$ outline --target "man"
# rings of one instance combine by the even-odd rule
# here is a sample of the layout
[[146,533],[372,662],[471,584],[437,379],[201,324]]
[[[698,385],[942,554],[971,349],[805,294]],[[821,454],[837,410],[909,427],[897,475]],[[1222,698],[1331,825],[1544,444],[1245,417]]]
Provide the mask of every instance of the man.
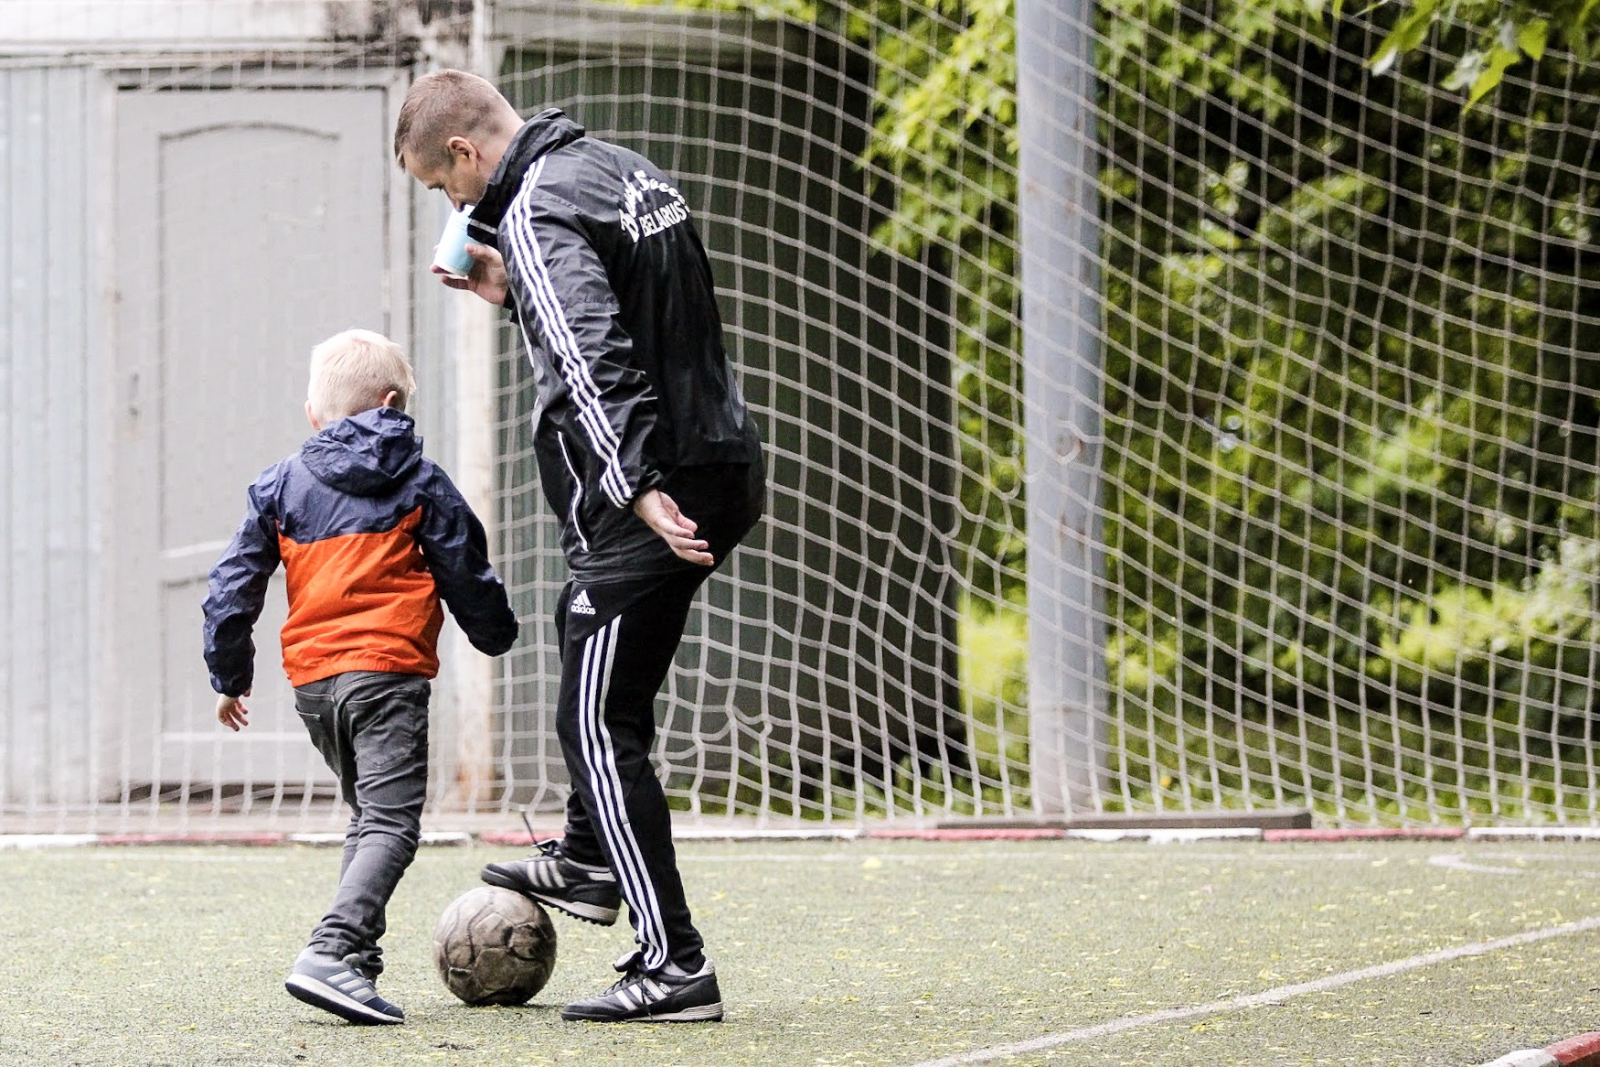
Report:
[[545,495],[562,522],[561,544],[572,574],[556,605],[562,662],[556,727],[574,788],[567,805],[565,836],[526,860],[487,865],[483,880],[519,891],[575,917],[609,926],[626,899],[637,947],[615,965],[623,975],[607,992],[566,1006],[562,1018],[601,1021],[721,1020],[723,1008],[715,974],[689,912],[675,860],[668,808],[649,759],[655,731],[654,702],[681,638],[694,592],[759,520],[765,479],[759,439],[725,354],[710,267],[683,198],[664,174],[640,155],[595,139],[554,108],[526,121],[485,79],[448,69],[418,79],[401,108],[395,135],[396,162],[429,189],[442,189],[456,208],[472,204],[469,277],[444,282],[511,309],[527,345],[537,390],[533,419],[535,451]]

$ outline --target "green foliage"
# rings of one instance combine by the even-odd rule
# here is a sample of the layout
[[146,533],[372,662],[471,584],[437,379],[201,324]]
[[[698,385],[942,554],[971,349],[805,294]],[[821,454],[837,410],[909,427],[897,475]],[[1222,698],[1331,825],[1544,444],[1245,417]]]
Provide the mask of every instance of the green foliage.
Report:
[[956,418],[962,465],[962,527],[957,539],[958,561],[971,586],[997,602],[1021,590],[1024,517],[1021,489],[1020,314],[1016,254],[1016,103],[1015,26],[1012,0],[941,0],[927,7],[895,0],[877,0],[860,8],[876,61],[878,118],[863,163],[879,187],[893,196],[893,210],[873,235],[880,243],[910,257],[930,257],[950,271],[954,289]]
[[[1378,73],[1390,71],[1402,57],[1419,48],[1438,25],[1464,30],[1469,42],[1442,83],[1447,89],[1467,89],[1469,104],[1475,103],[1498,86],[1507,70],[1525,61],[1538,63],[1552,44],[1565,44],[1586,60],[1593,52],[1596,0],[1546,0],[1536,3],[1495,0],[1388,0],[1399,12],[1390,31],[1371,56],[1371,68]],[[1343,0],[1335,0],[1332,17],[1337,21],[1343,12]],[[1321,15],[1322,0],[1307,0],[1314,14]]]
[[[1586,741],[1600,628],[1600,360],[1600,272],[1591,253],[1600,186],[1588,177],[1600,148],[1600,76],[1554,45],[1587,50],[1596,0],[1535,5],[1417,0],[1355,11],[1313,0],[1101,0],[1096,13],[1104,303],[1104,490],[1114,790],[1133,803],[1307,803],[1356,819],[1436,818],[1438,811],[1520,813],[1593,802]],[[968,592],[991,605],[1018,602],[1023,581],[1019,302],[1016,280],[1015,28],[1010,0],[863,0],[830,19],[875,53],[878,120],[863,162],[892,210],[875,237],[904,254],[944,261],[954,282]],[[977,656],[1015,667],[1003,614],[962,628],[968,713],[1007,742],[1012,693],[990,681],[971,705]],[[1442,19],[1441,59],[1420,48]],[[1498,87],[1495,110],[1469,106]]]
[[[1146,755],[1122,768],[1130,796],[1165,778],[1181,803],[1274,787],[1312,768],[1301,795],[1339,796],[1378,817],[1403,817],[1413,792],[1466,812],[1482,801],[1507,751],[1523,761],[1516,775],[1557,781],[1562,759],[1577,758],[1590,705],[1597,614],[1596,443],[1596,266],[1585,254],[1599,191],[1589,177],[1600,78],[1546,53],[1527,85],[1503,85],[1499,108],[1522,123],[1453,105],[1427,78],[1374,81],[1363,60],[1367,28],[1353,22],[1323,46],[1288,4],[1266,21],[1238,17],[1246,2],[1129,2],[1103,15],[1106,160],[1107,439],[1106,495],[1110,614],[1120,625],[1107,654],[1125,745]],[[1227,80],[1231,64],[1250,68],[1246,79],[1250,92]]]

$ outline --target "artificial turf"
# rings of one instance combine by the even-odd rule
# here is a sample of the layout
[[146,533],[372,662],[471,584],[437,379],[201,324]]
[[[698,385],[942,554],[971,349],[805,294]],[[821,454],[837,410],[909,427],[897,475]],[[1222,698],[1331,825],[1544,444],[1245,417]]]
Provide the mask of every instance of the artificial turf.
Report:
[[[603,989],[631,938],[623,924],[608,930],[559,918],[559,955],[552,982],[525,1008],[469,1008],[453,1000],[434,975],[429,947],[434,921],[451,898],[475,885],[478,867],[515,851],[475,846],[423,849],[391,905],[383,993],[408,1011],[405,1027],[353,1028],[287,997],[281,979],[333,890],[339,853],[321,848],[99,848],[0,852],[0,1065],[240,1065],[385,1067],[392,1064],[903,1065],[1210,1002],[1600,914],[1600,846],[1371,843],[1358,845],[832,842],[682,844],[688,895],[719,971],[728,1017],[723,1025],[619,1026],[562,1023],[560,1004]],[[1462,1067],[1600,1026],[1599,934],[1588,931],[1255,1007],[1139,1025],[1006,1058],[1004,1064],[1396,1064]]]

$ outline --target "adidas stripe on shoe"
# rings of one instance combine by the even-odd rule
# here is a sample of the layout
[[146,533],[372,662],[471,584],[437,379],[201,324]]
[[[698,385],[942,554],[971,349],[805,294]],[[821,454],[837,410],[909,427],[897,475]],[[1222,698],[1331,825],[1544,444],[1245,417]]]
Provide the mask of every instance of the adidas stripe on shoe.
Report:
[[352,1023],[366,1025],[389,1025],[403,1023],[404,1014],[401,1008],[383,999],[369,979],[353,969],[341,959],[317,954],[308,949],[300,953],[285,984],[287,991],[297,999],[331,1013]]
[[514,890],[574,917],[600,925],[611,925],[616,922],[621,904],[621,895],[615,877],[609,869],[576,863],[566,858],[557,840],[538,843],[539,852],[527,859],[486,865],[481,872],[480,878],[488,884]]
[[671,967],[652,973],[643,970],[641,953],[634,951],[613,965],[624,975],[603,994],[568,1004],[561,1012],[563,1020],[602,1022],[698,1022],[721,1021],[724,1013],[714,967],[709,960],[693,975]]

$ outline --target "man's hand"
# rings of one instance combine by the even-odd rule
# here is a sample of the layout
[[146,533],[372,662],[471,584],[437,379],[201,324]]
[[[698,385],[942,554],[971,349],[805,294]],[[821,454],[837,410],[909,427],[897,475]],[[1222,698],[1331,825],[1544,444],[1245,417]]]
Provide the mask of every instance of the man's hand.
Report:
[[681,513],[673,500],[658,489],[651,489],[639,495],[633,503],[633,511],[666,541],[676,555],[687,561],[704,566],[714,566],[715,560],[708,550],[708,542],[694,537],[698,524]]
[[434,273],[439,274],[444,285],[453,289],[469,291],[495,306],[502,306],[508,291],[507,273],[500,253],[492,247],[469,242],[464,249],[475,261],[467,278],[457,278],[446,274],[438,267],[431,268]]
[[240,697],[232,697],[220,694],[217,703],[217,717],[219,722],[236,732],[242,727],[248,725],[247,717],[250,711],[243,703],[243,697],[249,697],[252,693],[248,690]]

